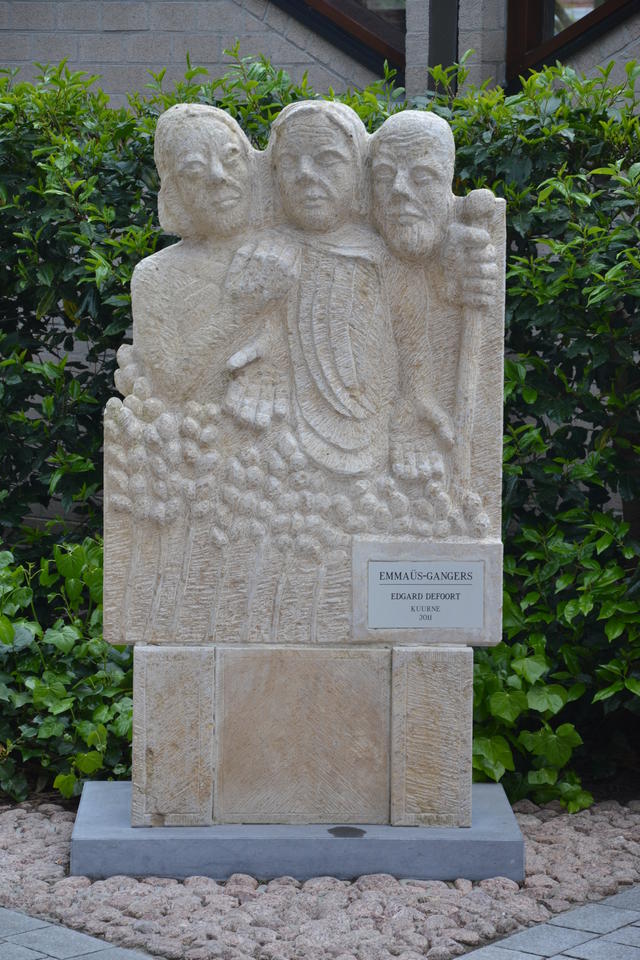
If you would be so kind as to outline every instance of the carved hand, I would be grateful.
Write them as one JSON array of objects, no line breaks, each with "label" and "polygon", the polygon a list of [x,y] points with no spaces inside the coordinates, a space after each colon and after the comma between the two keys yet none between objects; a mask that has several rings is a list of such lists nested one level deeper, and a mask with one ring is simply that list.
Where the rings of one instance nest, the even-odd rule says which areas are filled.
[{"label": "carved hand", "polygon": [[416,440],[397,438],[390,441],[390,458],[392,471],[395,476],[403,480],[432,479],[440,479],[444,474],[444,468],[442,458],[438,452],[428,453],[417,448]]},{"label": "carved hand", "polygon": [[269,344],[267,335],[262,333],[250,341],[243,347],[232,355],[226,362],[226,366],[228,370],[233,371],[240,370],[252,362],[263,357],[267,354]]},{"label": "carved hand", "polygon": [[240,421],[264,430],[270,425],[273,418],[284,419],[287,415],[289,409],[287,388],[285,384],[271,377],[262,375],[258,377],[243,373],[232,380],[228,388],[224,403],[225,410]]},{"label": "carved hand", "polygon": [[265,238],[259,241],[246,244],[237,251],[227,273],[225,288],[234,300],[248,300],[258,307],[272,301],[283,299],[299,276],[300,266],[300,251],[297,245],[292,243],[274,243],[272,239]]},{"label": "carved hand", "polygon": [[455,435],[453,422],[451,418],[441,406],[431,399],[427,401],[423,400],[418,400],[417,407],[419,417],[426,420],[431,424],[440,440],[447,449],[451,449],[455,441]]},{"label": "carved hand", "polygon": [[486,230],[455,221],[448,229],[442,256],[442,265],[447,281],[447,294],[449,299],[461,303],[463,307],[481,308],[489,306],[495,300],[499,273],[496,261],[496,251]]}]

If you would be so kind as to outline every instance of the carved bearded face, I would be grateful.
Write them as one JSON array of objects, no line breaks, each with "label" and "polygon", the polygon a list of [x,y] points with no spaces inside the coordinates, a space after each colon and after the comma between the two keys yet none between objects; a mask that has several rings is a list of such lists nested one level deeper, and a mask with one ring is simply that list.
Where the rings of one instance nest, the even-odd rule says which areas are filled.
[{"label": "carved bearded face", "polygon": [[449,222],[453,201],[451,186],[453,174],[454,154],[453,138],[446,122],[431,114],[420,114],[413,111],[406,111],[390,118],[372,139],[371,168],[373,202],[372,206],[375,223],[390,248],[401,258],[420,259],[430,254],[442,239]]},{"label": "carved bearded face", "polygon": [[229,235],[244,227],[248,219],[250,197],[249,168],[247,153],[243,143],[225,124],[210,116],[202,116],[187,125],[183,124],[171,145],[171,164],[166,188],[180,210],[180,216],[188,225],[180,231],[183,236]]},{"label": "carved bearded face", "polygon": [[353,213],[358,170],[353,147],[346,133],[336,124],[327,121],[323,114],[315,116],[309,112],[300,116],[292,116],[279,132],[274,155],[275,174],[284,210],[289,220],[302,229],[324,232],[348,220]]}]

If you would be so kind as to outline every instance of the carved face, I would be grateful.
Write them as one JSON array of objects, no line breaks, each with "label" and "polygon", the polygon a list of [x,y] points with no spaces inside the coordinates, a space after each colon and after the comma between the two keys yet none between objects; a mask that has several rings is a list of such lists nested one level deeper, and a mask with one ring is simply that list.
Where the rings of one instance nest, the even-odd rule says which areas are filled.
[{"label": "carved face", "polygon": [[250,194],[248,160],[241,141],[224,125],[213,119],[208,118],[190,128],[175,150],[172,178],[175,190],[186,214],[191,218],[194,234],[214,234],[227,235],[241,228],[247,221]]},{"label": "carved face", "polygon": [[442,239],[448,223],[453,199],[451,184],[453,171],[450,150],[447,144],[435,135],[429,138],[394,133],[374,144],[372,162],[373,213],[376,225],[392,250],[402,257],[421,258],[431,253]]},{"label": "carved face", "polygon": [[275,173],[285,213],[291,222],[304,229],[323,232],[342,223],[352,215],[358,171],[353,149],[347,135],[335,124],[326,122],[325,116],[307,116],[293,117],[281,130],[275,150]]}]

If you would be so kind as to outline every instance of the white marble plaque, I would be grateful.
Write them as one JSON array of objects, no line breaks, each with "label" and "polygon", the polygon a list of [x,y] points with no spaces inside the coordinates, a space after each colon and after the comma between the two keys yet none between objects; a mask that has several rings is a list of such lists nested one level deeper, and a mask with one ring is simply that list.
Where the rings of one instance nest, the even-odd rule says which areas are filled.
[{"label": "white marble plaque", "polygon": [[451,628],[482,628],[484,621],[484,561],[386,561],[370,560],[368,564],[368,626],[373,629],[386,628],[394,629]]},{"label": "white marble plaque", "polygon": [[480,542],[468,540],[442,543],[396,538],[354,538],[352,552],[352,641],[401,644],[492,645],[501,640],[502,560],[502,544],[497,541]]}]

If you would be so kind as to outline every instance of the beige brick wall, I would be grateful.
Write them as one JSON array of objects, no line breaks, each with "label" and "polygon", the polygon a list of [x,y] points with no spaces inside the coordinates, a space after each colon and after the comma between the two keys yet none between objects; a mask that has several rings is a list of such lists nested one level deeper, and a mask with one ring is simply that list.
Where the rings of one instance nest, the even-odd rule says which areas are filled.
[{"label": "beige brick wall", "polygon": [[640,13],[628,18],[611,31],[567,60],[569,64],[579,71],[591,75],[595,74],[597,68],[606,66],[610,61],[615,60],[615,65],[611,74],[611,79],[621,83],[625,78],[625,64],[633,59],[640,63]]},{"label": "beige brick wall", "polygon": [[429,58],[429,36],[430,4],[433,0],[406,0],[406,58],[405,83],[408,95],[422,94],[427,89]]},{"label": "beige brick wall", "polygon": [[[496,82],[505,82],[506,14],[507,0],[459,0],[458,27],[458,57],[473,48],[474,54],[467,64],[469,71],[469,82],[480,84],[489,77]],[[407,24],[406,53],[407,60],[406,73],[406,87],[410,95],[423,93],[427,87],[429,62],[430,6],[436,0],[406,0]]]},{"label": "beige brick wall", "polygon": [[372,72],[290,17],[268,0],[53,0],[6,0],[0,3],[0,64],[20,67],[23,78],[34,77],[34,61],[54,63],[67,56],[72,67],[102,74],[101,84],[116,104],[124,102],[126,92],[142,88],[150,80],[147,71],[167,67],[167,77],[172,80],[183,76],[188,51],[193,64],[207,66],[212,77],[222,76],[229,62],[222,52],[239,40],[242,55],[263,54],[298,81],[307,71],[311,84],[319,91],[365,85],[377,78]]},{"label": "beige brick wall", "polygon": [[460,0],[458,28],[458,45],[459,57],[469,50],[475,51],[467,64],[469,71],[468,82],[479,84],[490,78],[494,83],[504,83],[505,73],[507,0]]}]

